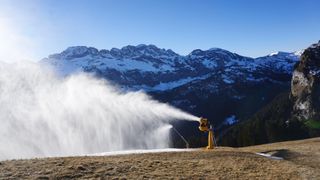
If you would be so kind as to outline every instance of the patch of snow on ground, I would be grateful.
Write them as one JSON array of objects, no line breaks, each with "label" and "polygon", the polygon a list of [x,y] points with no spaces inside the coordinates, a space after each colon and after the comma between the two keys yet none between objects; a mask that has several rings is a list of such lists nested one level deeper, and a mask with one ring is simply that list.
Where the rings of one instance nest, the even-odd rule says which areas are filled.
[{"label": "patch of snow on ground", "polygon": [[273,156],[269,154],[263,153],[255,153],[258,155],[268,158],[278,160],[283,160],[283,158],[281,157]]},{"label": "patch of snow on ground", "polygon": [[320,74],[320,69],[318,70],[310,70],[310,74],[312,75],[316,75]]},{"label": "patch of snow on ground", "polygon": [[300,110],[305,110],[309,109],[310,105],[311,104],[307,101],[302,102],[298,103],[297,108]]},{"label": "patch of snow on ground", "polygon": [[267,56],[272,56],[280,54],[279,53],[279,51],[271,53]]},{"label": "patch of snow on ground", "polygon": [[129,150],[117,151],[107,152],[91,154],[85,155],[88,156],[112,156],[119,155],[134,154],[138,154],[153,153],[170,152],[181,152],[190,151],[194,151],[197,149],[184,149],[170,148],[166,148],[164,149],[152,149],[144,150],[146,149],[133,150]]},{"label": "patch of snow on ground", "polygon": [[295,55],[300,57],[303,53],[305,49],[301,49],[303,50],[295,51],[294,54]]},{"label": "patch of snow on ground", "polygon": [[204,65],[208,68],[214,68],[218,66],[217,63],[212,60],[211,60],[206,59],[202,61],[203,65]]},{"label": "patch of snow on ground", "polygon": [[107,68],[115,69],[122,72],[130,70],[138,70],[144,72],[152,72],[169,71],[173,71],[174,69],[172,66],[165,64],[158,67],[152,66],[154,65],[150,62],[139,61],[132,59],[126,59],[104,58],[96,58],[89,56],[79,58],[75,58],[71,60],[59,59],[48,59],[44,61],[44,62],[52,65],[61,71],[61,73],[67,75],[72,73],[76,70],[82,70],[84,66],[85,67],[90,67],[90,64],[101,70],[105,70]]},{"label": "patch of snow on ground", "polygon": [[159,69],[154,67],[151,63],[144,62],[142,61],[138,61],[130,59],[124,59],[120,60],[116,59],[104,59],[100,61],[103,62],[105,62],[105,67],[111,68],[120,71],[134,70],[136,69],[142,71],[148,71],[157,72],[161,70],[167,70],[167,68],[163,69],[159,68]]},{"label": "patch of snow on ground", "polygon": [[234,83],[234,80],[233,80],[229,77],[223,74],[222,76],[223,80],[226,84],[230,84]]},{"label": "patch of snow on ground", "polygon": [[203,75],[205,76],[195,77],[189,77],[175,81],[163,83],[162,82],[159,84],[155,86],[150,88],[152,90],[162,91],[165,90],[172,89],[174,88],[190,82],[195,80],[199,80],[208,78],[210,76],[208,75]]},{"label": "patch of snow on ground", "polygon": [[54,69],[58,70],[58,75],[62,76],[66,76],[74,73],[81,72],[83,70],[81,66],[76,65],[73,63],[69,61],[62,61],[54,59],[46,59],[42,61],[42,65],[46,66],[50,66],[54,67]]},{"label": "patch of snow on ground", "polygon": [[232,116],[227,117],[224,122],[224,124],[228,125],[232,125],[238,122],[238,120],[237,120],[235,115],[230,115]]}]

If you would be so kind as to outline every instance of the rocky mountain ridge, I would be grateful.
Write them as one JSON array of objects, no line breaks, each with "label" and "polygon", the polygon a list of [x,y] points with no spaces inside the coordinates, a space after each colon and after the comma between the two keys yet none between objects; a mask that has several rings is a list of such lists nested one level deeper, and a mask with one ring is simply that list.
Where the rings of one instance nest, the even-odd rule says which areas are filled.
[{"label": "rocky mountain ridge", "polygon": [[71,47],[60,53],[51,55],[40,62],[47,64],[51,64],[57,69],[60,74],[67,75],[79,71],[84,71],[94,73],[99,76],[107,79],[124,88],[132,90],[159,91],[167,90],[175,88],[195,80],[202,80],[219,73],[223,83],[230,84],[240,81],[262,81],[268,79],[277,81],[282,80],[274,76],[281,75],[287,75],[291,73],[294,65],[299,60],[299,54],[279,52],[266,56],[258,58],[252,58],[243,56],[218,48],[214,48],[207,50],[196,49],[186,56],[182,56],[169,49],[161,49],[153,45],[139,45],[137,46],[126,46],[120,49],[114,48],[110,50],[98,50],[92,47],[79,46]]}]

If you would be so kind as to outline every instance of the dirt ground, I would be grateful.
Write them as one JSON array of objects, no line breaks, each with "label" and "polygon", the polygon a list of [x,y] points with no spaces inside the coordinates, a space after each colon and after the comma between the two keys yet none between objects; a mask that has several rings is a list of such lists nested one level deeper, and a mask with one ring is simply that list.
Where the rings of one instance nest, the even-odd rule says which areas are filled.
[{"label": "dirt ground", "polygon": [[[298,141],[293,141],[240,148],[234,148],[220,147],[209,151],[198,149],[194,151],[178,152],[154,153],[111,156],[79,157],[49,158],[26,160],[18,160],[4,161],[0,162],[0,179],[100,179],[229,179],[320,179],[320,138],[315,138]],[[276,160],[254,154],[257,152],[262,152],[283,158],[283,160]]]}]

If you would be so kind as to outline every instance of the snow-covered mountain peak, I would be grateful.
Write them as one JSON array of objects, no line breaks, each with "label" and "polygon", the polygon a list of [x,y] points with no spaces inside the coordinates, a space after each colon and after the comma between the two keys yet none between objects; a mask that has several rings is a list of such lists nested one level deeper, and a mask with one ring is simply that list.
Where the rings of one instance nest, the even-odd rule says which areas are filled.
[{"label": "snow-covered mountain peak", "polygon": [[144,57],[163,58],[170,58],[172,59],[179,56],[178,54],[169,49],[161,49],[154,45],[150,45],[140,44],[136,46],[134,46],[130,45],[122,47],[121,49],[113,48],[110,51],[111,55],[115,57],[116,58],[138,58],[144,56]]},{"label": "snow-covered mountain peak", "polygon": [[235,62],[236,61],[240,62],[241,61],[249,61],[247,62],[253,61],[253,59],[248,57],[241,56],[235,53],[233,53],[227,50],[219,48],[210,48],[212,49],[205,50],[197,49],[193,51],[188,55],[187,54],[187,58],[193,61],[197,60],[196,61],[204,63],[208,65],[208,63],[211,64],[212,67],[212,63],[225,64],[235,64],[233,63],[240,64]]},{"label": "snow-covered mountain peak", "polygon": [[151,44],[149,45],[145,45],[143,46],[139,45],[135,47],[139,50],[139,51],[143,53],[143,55],[148,55],[153,57],[156,56],[166,56],[170,57],[170,56],[174,57],[179,56],[179,55],[170,49],[159,48],[156,46]]},{"label": "snow-covered mountain peak", "polygon": [[313,44],[308,48],[315,48],[320,47],[320,41],[319,39],[318,43]]},{"label": "snow-covered mountain peak", "polygon": [[293,52],[293,54],[300,57],[303,53],[305,49],[304,49],[297,51]]},{"label": "snow-covered mountain peak", "polygon": [[222,53],[232,53],[233,55],[233,53],[227,50],[219,48],[211,48],[205,51],[209,52]]},{"label": "snow-covered mountain peak", "polygon": [[300,56],[293,53],[280,52],[270,55],[258,58],[253,58],[242,56],[220,48],[213,48],[206,50],[196,49],[186,56],[182,56],[169,49],[161,49],[154,45],[149,45],[141,44],[136,46],[129,45],[121,48],[113,48],[110,50],[103,49],[99,51],[95,48],[83,46],[76,46],[70,47],[59,54],[50,55],[49,57],[42,60],[42,62],[53,65],[62,75],[67,75],[76,71],[85,71],[94,73],[127,88],[150,90],[164,90],[176,87],[192,81],[200,80],[212,76],[220,77],[224,83],[231,84],[240,81],[259,81],[256,79],[264,79],[263,74],[284,74],[286,77],[292,70],[294,65],[298,60]]},{"label": "snow-covered mountain peak", "polygon": [[200,49],[196,49],[192,51],[188,56],[193,56],[202,55],[202,54],[204,51]]},{"label": "snow-covered mountain peak", "polygon": [[65,50],[59,54],[54,54],[49,56],[49,58],[64,59],[70,59],[82,57],[89,55],[95,55],[99,54],[99,52],[96,48],[84,46],[73,46],[69,47]]},{"label": "snow-covered mountain peak", "polygon": [[218,48],[211,48],[207,50],[197,49],[193,50],[188,56],[210,56],[219,54],[226,55],[236,55],[236,54],[224,49]]},{"label": "snow-covered mountain peak", "polygon": [[276,57],[280,58],[278,57],[286,58],[290,58],[296,56],[296,57],[300,57],[302,54],[304,50],[303,48],[302,50],[291,52],[287,52],[279,51],[272,53],[267,56],[272,57]]},{"label": "snow-covered mountain peak", "polygon": [[276,51],[276,52],[271,53],[267,56],[272,56],[285,55],[290,53],[280,51]]},{"label": "snow-covered mountain peak", "polygon": [[207,50],[210,51],[217,51],[222,50],[224,49],[218,48],[214,47],[216,48],[211,48]]},{"label": "snow-covered mountain peak", "polygon": [[151,58],[158,59],[172,59],[176,58],[181,56],[179,55],[170,49],[161,49],[154,45],[150,45],[140,44],[141,45],[134,46],[130,45],[120,48],[122,49],[114,48],[110,49],[112,50],[101,49],[100,51],[97,49],[92,47],[82,46],[76,46],[68,47],[67,49],[60,53],[49,55],[49,58],[54,59],[72,59],[84,57],[89,56],[87,57],[104,58],[109,58],[120,59],[127,58],[131,59],[133,58],[138,60],[142,58],[153,57]]}]

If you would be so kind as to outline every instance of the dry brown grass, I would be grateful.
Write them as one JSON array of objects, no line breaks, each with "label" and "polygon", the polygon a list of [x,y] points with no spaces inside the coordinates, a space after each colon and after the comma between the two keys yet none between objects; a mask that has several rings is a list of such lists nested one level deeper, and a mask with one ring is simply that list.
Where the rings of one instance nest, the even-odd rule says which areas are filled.
[{"label": "dry brown grass", "polygon": [[[96,157],[78,157],[50,158],[26,160],[13,160],[0,162],[0,179],[72,179],[76,178],[83,179],[89,178],[98,179],[320,179],[320,138],[315,138],[299,141],[294,141],[239,148],[218,148],[212,151],[198,150],[186,152],[177,152],[157,153]],[[256,155],[255,152],[267,152],[284,158],[284,160],[275,160]]]}]

